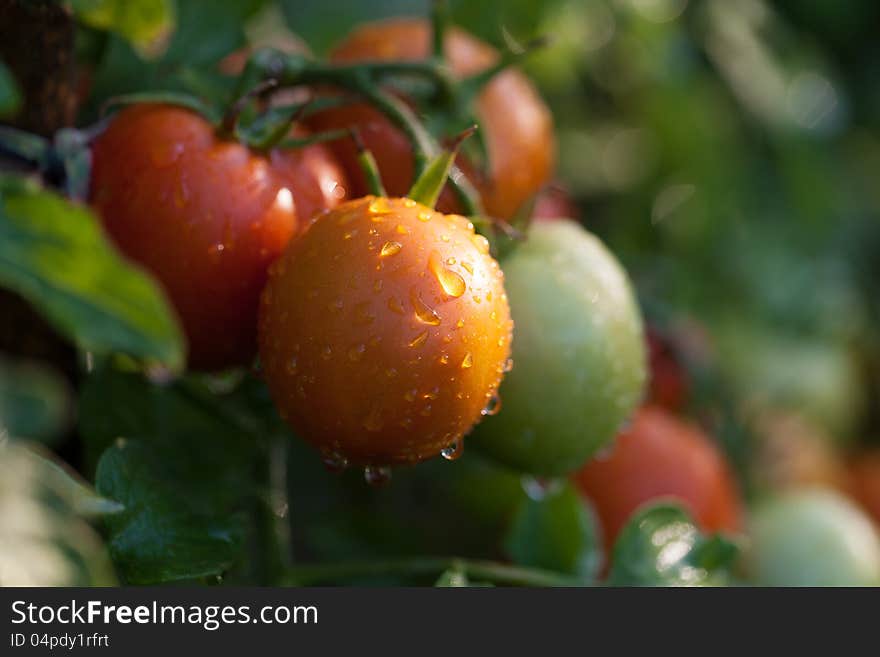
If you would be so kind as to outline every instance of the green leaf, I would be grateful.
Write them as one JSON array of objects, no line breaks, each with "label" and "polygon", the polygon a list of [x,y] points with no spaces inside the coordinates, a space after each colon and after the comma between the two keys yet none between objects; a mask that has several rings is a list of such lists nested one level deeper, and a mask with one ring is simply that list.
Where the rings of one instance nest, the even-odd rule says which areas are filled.
[{"label": "green leaf", "polygon": [[739,550],[735,544],[719,535],[708,536],[700,532],[689,515],[677,504],[660,503],[643,509],[635,514],[621,532],[614,546],[612,558],[612,565],[607,584],[614,586],[708,586],[725,585],[731,582],[730,570]]},{"label": "green leaf", "polygon": [[264,448],[259,427],[247,425],[248,419],[237,410],[239,392],[215,396],[196,379],[186,378],[164,386],[154,385],[136,373],[119,372],[101,364],[86,380],[80,403],[80,432],[90,457],[107,446],[97,465],[96,486],[101,494],[125,507],[123,512],[106,520],[110,551],[120,575],[130,585],[177,581],[222,574],[246,561],[246,544],[254,529],[247,512],[265,503],[258,474]]},{"label": "green leaf", "polygon": [[194,463],[173,462],[177,455],[170,449],[158,449],[142,441],[120,439],[99,461],[96,480],[99,493],[125,506],[123,511],[106,519],[109,535],[109,550],[118,570],[128,584],[148,584],[184,580],[222,574],[240,558],[245,531],[244,519],[228,501],[222,489],[218,491],[216,500],[212,499],[213,486],[223,487],[222,480],[211,482],[199,477],[191,477]]},{"label": "green leaf", "polygon": [[102,586],[115,584],[115,577],[104,544],[81,516],[109,513],[118,510],[116,506],[97,496],[94,491],[34,448],[29,448],[22,443],[0,442],[0,523],[0,585],[17,586]]},{"label": "green leaf", "polygon": [[21,95],[18,86],[10,72],[1,60],[0,62],[0,118],[8,117],[14,114],[18,109],[21,103]]},{"label": "green leaf", "polygon": [[440,575],[433,586],[438,587],[493,587],[493,583],[483,582],[475,582],[471,581],[465,572],[459,568],[450,568]]},{"label": "green leaf", "polygon": [[556,490],[550,490],[540,499],[527,498],[520,507],[507,536],[505,544],[508,553],[515,563],[525,566],[545,569],[573,575],[582,578],[586,584],[594,580],[601,564],[601,555],[594,516],[590,508],[568,482]]},{"label": "green leaf", "polygon": [[0,432],[4,432],[13,437],[23,437],[47,442],[56,437],[63,429],[70,415],[69,392],[66,384],[63,379],[52,371],[34,363],[16,362],[0,357]]},{"label": "green leaf", "polygon": [[55,328],[70,338],[82,349],[99,353],[120,351],[142,359],[158,362],[173,370],[182,368],[184,361],[183,339],[171,310],[155,283],[144,273],[124,261],[105,239],[96,219],[89,210],[19,179],[0,177],[0,285],[11,289],[27,299],[51,321]]},{"label": "green leaf", "polygon": [[155,55],[164,50],[175,24],[175,6],[173,0],[71,0],[71,4],[78,19],[91,27],[116,33],[128,40],[142,55]]}]

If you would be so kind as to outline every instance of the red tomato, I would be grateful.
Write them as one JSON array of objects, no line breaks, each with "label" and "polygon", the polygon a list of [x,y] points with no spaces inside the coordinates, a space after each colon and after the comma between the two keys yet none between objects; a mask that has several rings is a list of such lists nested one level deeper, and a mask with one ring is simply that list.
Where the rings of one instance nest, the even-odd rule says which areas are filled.
[{"label": "red tomato", "polygon": [[649,401],[673,411],[681,410],[687,402],[689,392],[687,374],[671,341],[654,328],[649,326],[646,331],[646,337],[649,351],[650,373]]},{"label": "red tomato", "polygon": [[620,530],[634,511],[643,504],[657,498],[673,497],[687,507],[702,529],[709,531],[740,529],[742,512],[738,491],[725,459],[713,442],[696,427],[683,422],[657,406],[644,406],[637,413],[631,426],[620,434],[610,452],[588,462],[574,478],[581,491],[594,505],[602,527],[606,548],[610,550]]},{"label": "red tomato", "polygon": [[580,214],[576,204],[566,189],[557,185],[550,185],[541,190],[536,197],[532,213],[533,221],[550,221],[563,218],[578,219]]},{"label": "red tomato", "polygon": [[863,506],[876,523],[880,524],[880,450],[874,450],[858,455],[849,465],[849,484],[848,489],[851,496]]},{"label": "red tomato", "polygon": [[[552,172],[556,155],[551,114],[527,78],[517,71],[508,69],[494,77],[485,87],[477,99],[476,114],[480,122],[489,157],[490,167],[487,176],[470,176],[482,195],[486,211],[494,217],[509,218],[540,189]],[[314,124],[322,130],[357,126],[366,145],[376,157],[385,187],[391,195],[405,195],[412,183],[412,157],[408,141],[381,113],[365,105],[353,105],[320,113]],[[428,56],[430,35],[428,23],[419,19],[395,19],[361,26],[333,51],[332,60],[342,63],[392,59],[419,60]],[[447,35],[444,52],[453,71],[458,76],[472,75],[486,69],[497,60],[497,51],[461,30],[453,29]],[[354,147],[344,139],[332,144],[352,181],[356,196],[368,190],[357,162]],[[457,210],[451,196],[446,195],[438,207],[442,211]],[[460,163],[466,171],[469,167],[460,157]]]},{"label": "red tomato", "polygon": [[90,198],[111,238],[126,255],[149,270],[163,286],[177,312],[188,339],[190,368],[212,370],[249,363],[256,351],[256,320],[259,296],[267,278],[268,267],[307,219],[321,209],[335,206],[345,195],[345,177],[326,148],[314,145],[297,151],[275,151],[264,157],[240,144],[219,139],[208,121],[189,110],[173,106],[146,104],[123,109],[95,143]]}]

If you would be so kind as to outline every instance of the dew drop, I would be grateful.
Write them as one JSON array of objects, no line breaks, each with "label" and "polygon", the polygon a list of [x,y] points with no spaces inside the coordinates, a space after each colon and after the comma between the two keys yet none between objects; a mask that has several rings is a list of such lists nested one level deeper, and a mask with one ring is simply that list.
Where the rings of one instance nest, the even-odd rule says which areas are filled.
[{"label": "dew drop", "polygon": [[462,261],[461,264],[462,268],[464,268],[468,273],[472,275],[474,274],[474,270],[472,264],[466,261]]},{"label": "dew drop", "polygon": [[449,363],[449,358],[448,354],[445,353],[440,356],[439,361],[440,363],[445,365]]},{"label": "dew drop", "polygon": [[348,240],[357,235],[358,231],[357,229],[353,229],[346,231],[343,235],[343,239]]},{"label": "dew drop", "polygon": [[461,369],[470,369],[473,365],[473,357],[471,352],[467,352],[467,353],[463,359],[461,365]]},{"label": "dew drop", "polygon": [[387,305],[389,309],[396,314],[402,315],[406,312],[400,300],[395,297],[389,297]]},{"label": "dew drop", "polygon": [[374,487],[378,487],[383,486],[389,483],[391,479],[391,471],[390,467],[384,466],[369,466],[364,469],[364,477],[367,484]]},{"label": "dew drop", "polygon": [[332,473],[341,473],[349,466],[349,462],[347,458],[335,452],[324,455],[322,459],[325,468]]},{"label": "dew drop", "polygon": [[439,387],[434,387],[432,390],[422,395],[422,399],[432,400],[436,400],[439,396],[439,391],[440,393]]},{"label": "dew drop", "polygon": [[428,267],[440,284],[444,292],[449,296],[455,298],[461,297],[466,292],[466,284],[463,278],[457,273],[447,268],[445,264],[442,262],[440,254],[436,251],[432,251],[429,257]]},{"label": "dew drop", "polygon": [[399,223],[396,227],[396,231],[398,234],[405,235],[410,233],[410,229],[406,225],[400,224]]},{"label": "dew drop", "polygon": [[379,197],[370,202],[368,209],[369,213],[371,214],[374,221],[382,221],[381,216],[386,215],[392,212],[392,207],[387,198]]},{"label": "dew drop", "polygon": [[465,325],[465,323],[463,319],[459,319],[457,323],[456,324],[456,328],[463,328]]},{"label": "dew drop", "polygon": [[407,401],[411,402],[415,400],[417,395],[417,390],[413,389],[414,390],[407,391],[404,395],[404,399]]},{"label": "dew drop", "polygon": [[427,222],[431,220],[433,213],[429,211],[420,211],[417,216],[418,219],[423,222]]},{"label": "dew drop", "polygon": [[442,234],[440,238],[442,240],[440,241],[447,242],[447,244],[450,240],[450,236],[446,234]]},{"label": "dew drop", "polygon": [[507,373],[513,370],[514,362],[512,358],[508,358],[505,362],[504,366],[503,367],[503,373]]},{"label": "dew drop", "polygon": [[481,416],[493,416],[498,414],[501,409],[501,397],[496,393],[492,393],[489,397],[487,404],[481,411]]},{"label": "dew drop", "polygon": [[463,453],[463,441],[457,440],[441,450],[441,456],[448,461],[453,461],[461,457]]},{"label": "dew drop", "polygon": [[488,240],[485,236],[481,235],[475,235],[473,239],[474,244],[480,252],[484,254],[488,254],[490,250],[490,245]]},{"label": "dew drop", "polygon": [[382,429],[383,423],[379,408],[374,408],[364,419],[362,424],[365,429],[370,432],[377,432]]},{"label": "dew drop", "polygon": [[355,308],[355,316],[354,320],[355,324],[363,326],[371,324],[375,321],[375,315],[370,311],[370,302],[361,302]]},{"label": "dew drop", "polygon": [[157,142],[152,148],[150,154],[153,165],[160,168],[168,167],[178,160],[184,149],[183,143],[177,142],[168,143],[166,142]]},{"label": "dew drop", "polygon": [[413,288],[410,294],[410,299],[414,309],[416,318],[422,323],[433,326],[438,326],[441,322],[441,318],[437,311],[426,304],[422,299],[420,294]]},{"label": "dew drop", "polygon": [[366,345],[362,344],[359,344],[352,347],[348,350],[348,357],[351,362],[356,362],[361,360],[366,350]]},{"label": "dew drop", "polygon": [[455,257],[451,257],[447,258],[446,263],[447,265],[451,266],[456,265],[457,261]]},{"label": "dew drop", "polygon": [[324,360],[329,360],[332,356],[332,350],[331,346],[327,345],[322,349],[321,355]]},{"label": "dew drop", "polygon": [[389,241],[384,243],[379,253],[380,257],[387,257],[395,255],[402,250],[403,246],[400,242],[394,241]]},{"label": "dew drop", "polygon": [[383,287],[383,279],[377,279],[374,284],[373,288],[374,292],[378,293],[382,291]]},{"label": "dew drop", "polygon": [[417,203],[413,199],[407,198],[406,197],[403,201],[403,205],[407,208],[411,208],[416,207]]},{"label": "dew drop", "polygon": [[413,340],[409,342],[408,346],[412,348],[416,348],[422,346],[426,341],[428,337],[427,331],[425,331],[416,336]]}]

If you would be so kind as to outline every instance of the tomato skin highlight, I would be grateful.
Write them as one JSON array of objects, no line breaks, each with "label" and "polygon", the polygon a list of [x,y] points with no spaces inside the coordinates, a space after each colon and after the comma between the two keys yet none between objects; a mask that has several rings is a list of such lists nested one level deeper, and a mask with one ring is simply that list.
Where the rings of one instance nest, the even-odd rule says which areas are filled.
[{"label": "tomato skin highlight", "polygon": [[500,390],[502,411],[479,425],[472,439],[473,446],[494,460],[520,471],[548,478],[568,474],[581,467],[590,456],[610,442],[641,400],[646,375],[645,354],[640,313],[626,273],[601,241],[574,222],[563,219],[533,224],[526,238],[502,262],[512,315],[516,324],[512,371],[506,376]]},{"label": "tomato skin highlight", "polygon": [[[475,111],[486,145],[490,166],[486,176],[477,174],[469,176],[481,195],[488,215],[510,219],[524,203],[537,193],[553,172],[556,148],[551,113],[528,79],[517,70],[507,69],[494,77],[483,89],[476,101]],[[357,125],[366,146],[376,157],[385,187],[391,195],[405,195],[413,181],[412,153],[408,141],[380,112],[362,103],[321,112],[313,122],[321,131]],[[420,19],[392,19],[363,25],[352,32],[331,54],[332,61],[343,63],[397,59],[424,60],[429,54],[430,31],[428,23]],[[453,73],[460,78],[479,73],[497,61],[498,53],[492,48],[460,29],[449,29],[445,45],[445,55]],[[331,145],[351,178],[354,194],[367,193],[366,182],[357,164],[356,151],[350,143],[340,141]],[[437,208],[449,212],[460,211],[448,187]],[[461,155],[457,161],[467,173],[472,169]]]},{"label": "tomato skin highlight", "polygon": [[336,205],[345,194],[345,176],[324,146],[311,146],[295,151],[273,151],[266,157],[254,153],[241,144],[219,140],[207,120],[186,109],[167,105],[141,104],[122,109],[94,145],[90,199],[110,237],[127,257],[144,266],[158,279],[174,305],[188,339],[188,367],[208,371],[249,364],[256,351],[256,317],[258,301],[270,265],[309,217],[319,210]]},{"label": "tomato skin highlight", "polygon": [[640,408],[630,426],[619,434],[608,452],[594,457],[573,478],[582,493],[592,502],[601,523],[606,549],[610,551],[618,534],[636,509],[657,498],[673,498],[686,507],[703,530],[736,532],[741,529],[743,512],[735,481],[723,456],[714,443],[698,428],[682,421],[660,407],[651,405]]},{"label": "tomato skin highlight", "polygon": [[433,457],[462,439],[490,402],[503,375],[510,350],[512,327],[500,266],[488,253],[488,243],[464,217],[440,214],[409,199],[365,197],[318,216],[301,238],[294,241],[273,267],[261,302],[259,344],[265,378],[281,415],[299,435],[319,449],[328,460],[370,466],[403,465]]}]

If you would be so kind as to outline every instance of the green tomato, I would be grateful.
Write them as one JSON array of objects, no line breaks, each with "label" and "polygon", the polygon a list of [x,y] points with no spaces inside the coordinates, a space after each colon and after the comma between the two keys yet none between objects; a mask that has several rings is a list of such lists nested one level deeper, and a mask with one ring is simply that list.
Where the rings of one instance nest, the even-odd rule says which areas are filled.
[{"label": "green tomato", "polygon": [[880,585],[880,538],[868,517],[846,498],[833,491],[818,489],[802,489],[786,493],[756,509],[751,524],[751,545],[747,565],[756,584],[770,586],[867,586]]},{"label": "green tomato", "polygon": [[513,369],[505,377],[499,391],[503,405],[500,413],[481,422],[467,443],[509,467],[539,476],[560,476],[575,470],[599,449],[609,443],[640,400],[646,376],[645,352],[641,317],[629,281],[620,264],[600,240],[569,219],[533,225],[527,240],[502,262],[511,311],[514,320]]}]

